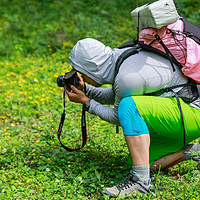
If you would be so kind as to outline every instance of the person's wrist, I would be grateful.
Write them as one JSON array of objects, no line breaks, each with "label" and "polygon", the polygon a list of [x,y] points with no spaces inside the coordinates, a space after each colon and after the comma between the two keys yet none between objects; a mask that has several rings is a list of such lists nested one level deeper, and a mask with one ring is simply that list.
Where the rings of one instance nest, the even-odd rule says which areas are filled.
[{"label": "person's wrist", "polygon": [[90,105],[90,103],[91,99],[89,99],[85,104],[84,102],[83,107],[85,111],[89,111]]},{"label": "person's wrist", "polygon": [[90,100],[88,97],[86,97],[82,99],[82,104],[84,104]]}]

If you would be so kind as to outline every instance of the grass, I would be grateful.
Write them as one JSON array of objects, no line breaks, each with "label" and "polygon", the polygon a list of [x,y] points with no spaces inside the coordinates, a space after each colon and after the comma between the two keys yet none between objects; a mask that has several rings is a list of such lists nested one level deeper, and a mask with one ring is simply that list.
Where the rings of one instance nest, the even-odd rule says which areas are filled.
[{"label": "grass", "polygon": [[[115,127],[111,124],[107,123],[92,115],[87,115],[88,135],[87,146],[79,151],[71,153],[64,150],[58,142],[56,135],[62,109],[62,89],[57,87],[56,80],[58,75],[63,74],[70,69],[68,58],[71,49],[77,40],[87,37],[95,38],[114,48],[125,41],[134,38],[136,31],[133,25],[130,15],[131,10],[137,6],[142,5],[149,1],[121,1],[87,0],[83,1],[71,0],[26,0],[1,0],[0,6],[0,106],[0,199],[29,199],[71,199],[109,199],[102,196],[99,191],[102,186],[110,186],[118,183],[128,174],[131,167],[127,162],[128,158],[128,152],[121,129],[119,134],[115,134]],[[154,194],[144,195],[136,199],[199,199],[200,187],[200,175],[194,160],[180,164],[164,172],[152,172],[151,175],[155,180],[157,187]],[[76,146],[80,145],[81,133],[80,126],[81,106],[67,101],[67,114],[62,139],[65,144]],[[198,9],[199,1],[191,1],[176,1],[179,6],[180,13],[199,25],[200,19],[199,10],[194,11],[193,7]]]}]

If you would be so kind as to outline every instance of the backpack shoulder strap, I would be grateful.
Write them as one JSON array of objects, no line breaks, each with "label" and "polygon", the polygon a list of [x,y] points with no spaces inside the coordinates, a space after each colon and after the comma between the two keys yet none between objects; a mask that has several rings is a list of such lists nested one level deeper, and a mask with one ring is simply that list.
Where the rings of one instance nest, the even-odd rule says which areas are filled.
[{"label": "backpack shoulder strap", "polygon": [[135,54],[139,52],[141,48],[139,47],[141,46],[133,46],[133,47],[126,50],[119,56],[116,62],[115,67],[115,72],[114,77],[116,77],[119,71],[119,69],[121,65],[124,61],[126,59],[130,56]]},{"label": "backpack shoulder strap", "polygon": [[135,40],[131,40],[124,43],[118,47],[118,49],[122,49],[123,48],[136,46],[139,42],[138,43],[138,39],[133,39]]}]

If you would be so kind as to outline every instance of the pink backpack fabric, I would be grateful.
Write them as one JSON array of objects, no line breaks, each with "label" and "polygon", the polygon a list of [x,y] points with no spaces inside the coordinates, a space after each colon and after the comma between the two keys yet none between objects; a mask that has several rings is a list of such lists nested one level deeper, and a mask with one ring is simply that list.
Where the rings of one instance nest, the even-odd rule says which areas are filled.
[{"label": "pink backpack fabric", "polygon": [[[183,72],[185,76],[189,77],[196,81],[198,83],[200,83],[200,45],[193,40],[182,33],[184,28],[183,20],[179,19],[174,23],[167,26],[165,26],[159,29],[151,28],[143,29],[139,34],[139,41],[143,41],[145,45],[146,44],[149,45],[149,44],[153,47],[165,53],[165,51],[161,45],[158,41],[154,41],[156,37],[153,35],[157,34],[159,35],[163,42],[176,59],[183,66],[182,71]],[[176,35],[169,31],[172,30],[176,31]],[[152,40],[154,42],[151,44]]]}]

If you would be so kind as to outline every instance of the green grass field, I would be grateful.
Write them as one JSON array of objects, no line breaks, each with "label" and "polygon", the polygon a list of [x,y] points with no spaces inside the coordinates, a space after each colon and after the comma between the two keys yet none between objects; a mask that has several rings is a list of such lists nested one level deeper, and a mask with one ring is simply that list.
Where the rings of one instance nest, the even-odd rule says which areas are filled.
[{"label": "green grass field", "polygon": [[[86,147],[79,151],[71,153],[66,151],[61,147],[56,135],[63,107],[62,102],[62,88],[57,87],[56,80],[59,74],[63,74],[71,68],[68,62],[68,57],[71,49],[79,39],[91,37],[101,41],[113,48],[128,40],[136,38],[136,29],[132,21],[130,13],[134,8],[148,2],[143,0],[106,0],[20,0],[0,0],[0,7],[0,140],[0,200],[61,199],[65,200],[88,199],[109,199],[100,194],[101,186],[112,186],[123,180],[124,176],[128,175],[131,167],[127,162],[129,156],[121,128],[119,134],[115,134],[115,126],[101,120],[97,117],[87,114],[88,138]],[[175,166],[164,172],[151,172],[157,187],[155,193],[138,197],[137,199],[184,199],[193,200],[200,199],[200,173],[197,169],[197,163],[193,161],[188,161]],[[75,147],[80,145],[81,139],[80,121],[81,117],[81,106],[67,101],[66,110],[66,118],[62,139],[64,143]],[[186,17],[200,26],[200,19],[199,0],[177,0],[179,14]]]}]

